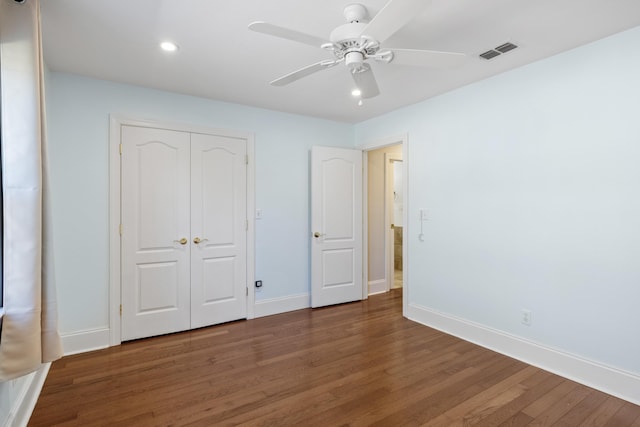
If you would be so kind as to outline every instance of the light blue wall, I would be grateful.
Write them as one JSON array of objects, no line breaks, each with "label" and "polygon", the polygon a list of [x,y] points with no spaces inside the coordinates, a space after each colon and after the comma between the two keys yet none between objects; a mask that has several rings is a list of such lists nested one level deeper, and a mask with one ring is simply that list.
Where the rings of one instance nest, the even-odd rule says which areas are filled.
[{"label": "light blue wall", "polygon": [[[640,375],[640,89],[640,27],[609,38],[463,88],[355,126],[358,146],[383,136],[409,132],[408,168],[409,262],[410,304],[426,307]],[[425,243],[417,240],[419,208],[430,209],[431,219],[424,223]],[[523,307],[533,311],[533,324],[528,327],[520,324],[520,312]]]},{"label": "light blue wall", "polygon": [[[358,146],[393,135],[409,133],[408,186],[410,304],[439,311],[640,375],[640,341],[636,330],[640,324],[640,119],[640,55],[640,29],[635,29],[353,126],[57,73],[50,74],[48,93],[58,287],[62,333],[108,326],[108,117],[109,113],[255,132],[256,138],[256,207],[263,209],[265,218],[256,222],[256,276],[266,284],[258,299],[308,293],[309,273],[308,150],[311,145]],[[425,243],[418,242],[418,208],[430,208],[431,218],[425,225]],[[529,327],[520,324],[520,312],[524,307],[533,311],[533,324]]]},{"label": "light blue wall", "polygon": [[109,178],[108,143],[110,114],[252,132],[255,136],[256,158],[256,207],[263,210],[263,219],[256,221],[256,278],[263,280],[264,286],[255,298],[262,299],[309,293],[309,148],[314,145],[349,146],[353,145],[353,129],[351,125],[214,101],[54,72],[49,75],[47,92],[48,112],[48,132],[50,148],[57,278],[61,333],[67,333],[108,327],[108,304],[109,250],[108,246]]}]

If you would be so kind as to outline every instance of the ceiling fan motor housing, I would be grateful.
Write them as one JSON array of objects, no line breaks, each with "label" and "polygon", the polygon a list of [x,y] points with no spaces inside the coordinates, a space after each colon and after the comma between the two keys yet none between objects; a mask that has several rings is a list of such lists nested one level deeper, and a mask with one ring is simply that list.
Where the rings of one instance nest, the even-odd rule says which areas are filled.
[{"label": "ceiling fan motor housing", "polygon": [[359,41],[362,32],[367,25],[366,23],[355,22],[351,23],[345,24],[339,26],[332,31],[330,35],[330,41],[335,44],[342,45],[342,43],[349,41]]},{"label": "ceiling fan motor housing", "polygon": [[367,24],[359,22],[351,22],[353,23],[344,24],[333,30],[330,37],[333,47],[332,51],[338,60],[344,59],[345,63],[352,72],[360,70],[363,62],[367,57],[376,53],[379,48],[379,43],[362,35],[362,33]]}]

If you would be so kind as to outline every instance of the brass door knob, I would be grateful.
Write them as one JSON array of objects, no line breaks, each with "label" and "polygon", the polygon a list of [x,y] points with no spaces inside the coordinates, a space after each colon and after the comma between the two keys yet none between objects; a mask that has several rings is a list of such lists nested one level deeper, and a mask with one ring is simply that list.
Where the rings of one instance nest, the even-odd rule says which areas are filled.
[{"label": "brass door knob", "polygon": [[196,245],[197,244],[201,243],[201,239],[199,237],[195,237],[193,241]]},{"label": "brass door knob", "polygon": [[319,238],[322,234],[318,232],[315,232],[314,235],[315,238]]},{"label": "brass door knob", "polygon": [[183,237],[179,240],[174,240],[174,242],[179,243],[182,245],[184,245],[188,243],[188,239]]}]

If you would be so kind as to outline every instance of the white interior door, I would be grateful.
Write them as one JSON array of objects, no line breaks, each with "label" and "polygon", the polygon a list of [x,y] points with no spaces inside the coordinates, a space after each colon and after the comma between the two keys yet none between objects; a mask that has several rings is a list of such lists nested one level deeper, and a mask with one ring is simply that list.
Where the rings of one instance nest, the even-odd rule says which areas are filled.
[{"label": "white interior door", "polygon": [[327,147],[312,147],[311,158],[311,214],[312,240],[311,244],[312,268],[311,288],[312,294],[312,307],[318,307],[363,299],[362,285],[362,152],[358,150]]},{"label": "white interior door", "polygon": [[121,129],[122,155],[121,160],[122,187],[121,191],[122,205],[122,265],[122,339],[126,340],[185,330],[190,328],[190,275],[189,214],[190,210],[189,193],[190,184],[189,163],[190,138],[188,133],[123,125]]},{"label": "white interior door", "polygon": [[192,239],[191,260],[191,324],[193,328],[234,320],[246,317],[247,284],[246,279],[246,243],[247,227],[246,204],[246,155],[247,151],[246,140],[221,136],[200,134],[192,134],[191,147],[191,226]]}]

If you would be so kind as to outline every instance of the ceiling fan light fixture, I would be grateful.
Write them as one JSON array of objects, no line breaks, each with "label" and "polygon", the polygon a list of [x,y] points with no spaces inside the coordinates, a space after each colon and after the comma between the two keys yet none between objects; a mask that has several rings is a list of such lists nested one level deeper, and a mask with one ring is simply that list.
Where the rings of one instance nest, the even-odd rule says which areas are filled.
[{"label": "ceiling fan light fixture", "polygon": [[351,95],[354,97],[360,97],[362,93],[360,89],[356,88],[352,90]]},{"label": "ceiling fan light fixture", "polygon": [[163,51],[170,52],[174,52],[178,50],[178,45],[170,41],[164,41],[160,43],[160,47]]},{"label": "ceiling fan light fixture", "polygon": [[361,52],[357,51],[348,52],[344,57],[345,59],[345,63],[348,69],[354,74],[363,71],[364,56]]}]

